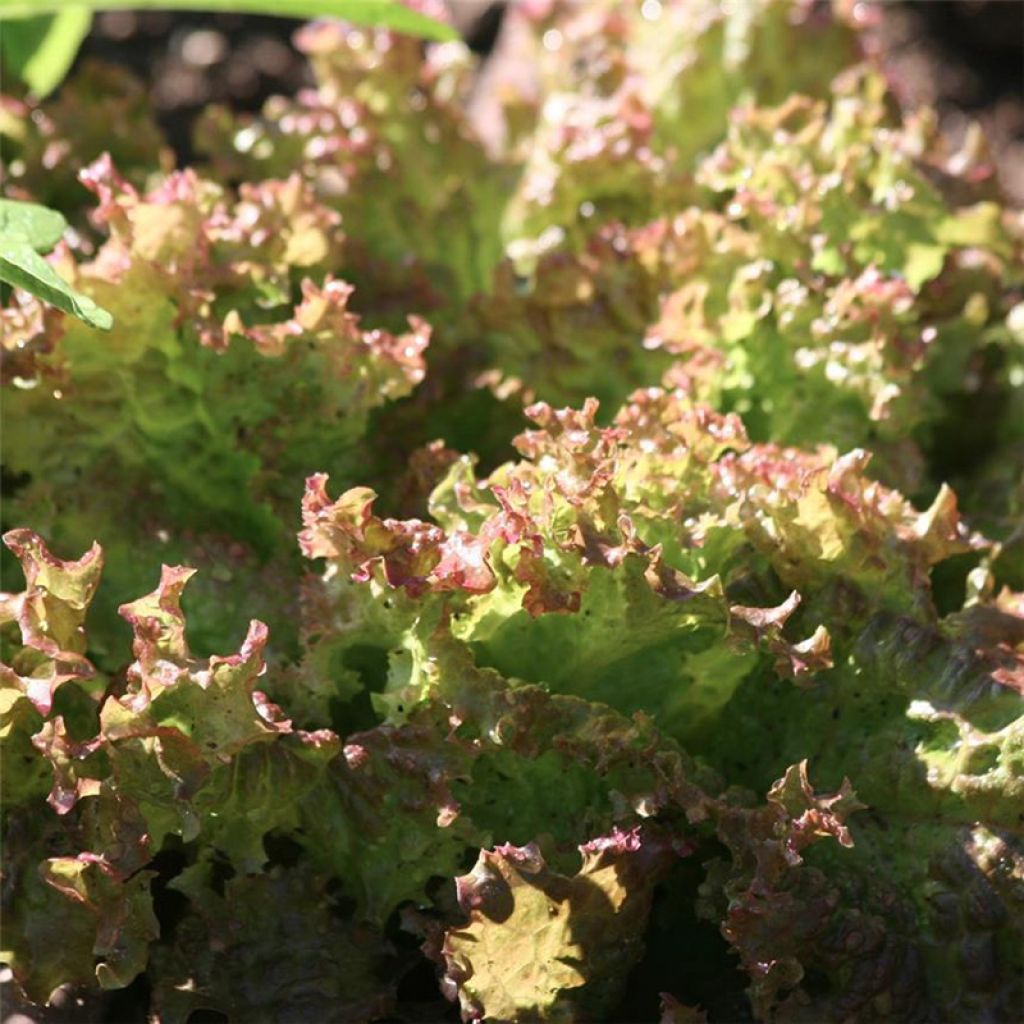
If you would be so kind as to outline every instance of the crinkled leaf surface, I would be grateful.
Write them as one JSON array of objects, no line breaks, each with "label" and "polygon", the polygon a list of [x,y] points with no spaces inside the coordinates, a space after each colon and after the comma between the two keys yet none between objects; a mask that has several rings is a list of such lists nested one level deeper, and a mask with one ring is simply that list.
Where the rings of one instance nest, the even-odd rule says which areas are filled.
[{"label": "crinkled leaf surface", "polygon": [[647,841],[638,832],[599,838],[582,848],[583,866],[571,878],[552,872],[535,846],[506,846],[482,852],[472,872],[457,880],[459,904],[469,919],[465,926],[447,932],[442,951],[448,979],[457,989],[465,1020],[498,1019],[572,1020],[585,1013],[600,1015],[612,1005],[625,976],[639,952],[638,944],[660,862],[673,855],[669,848]]},{"label": "crinkled leaf surface", "polygon": [[352,1024],[386,1015],[393,1004],[395,959],[386,940],[377,930],[346,921],[324,878],[303,867],[237,877],[219,887],[214,881],[215,864],[202,860],[176,878],[173,889],[189,898],[189,910],[176,929],[174,942],[156,956],[161,983],[155,995],[156,1008],[167,1024],[187,1021],[194,1010],[207,1009],[227,1014],[232,1019],[317,1020],[339,1024]]},{"label": "crinkled leaf surface", "polygon": [[475,89],[473,59],[460,43],[432,48],[388,30],[321,22],[300,33],[317,85],[252,117],[210,108],[198,128],[204,171],[174,170],[141,90],[118,74],[87,67],[53,101],[2,100],[10,192],[61,208],[73,226],[46,264],[117,318],[105,336],[18,290],[3,309],[4,512],[27,586],[0,601],[5,958],[34,1000],[66,981],[151,990],[150,1014],[184,1022],[197,1010],[240,1020],[492,1019],[837,1020],[1013,1019],[1020,1002],[1021,621],[1021,220],[1000,205],[976,134],[951,152],[928,112],[899,115],[877,73],[843,67],[865,5],[666,3],[511,6],[506,27],[537,80],[526,89]]}]

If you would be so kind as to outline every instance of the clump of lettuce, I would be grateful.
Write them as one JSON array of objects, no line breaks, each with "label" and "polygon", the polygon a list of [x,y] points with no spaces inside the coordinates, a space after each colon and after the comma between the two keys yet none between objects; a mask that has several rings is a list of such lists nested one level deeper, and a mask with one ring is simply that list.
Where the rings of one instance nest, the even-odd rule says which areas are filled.
[{"label": "clump of lettuce", "polygon": [[[255,621],[236,655],[192,657],[179,601],[192,571],[166,567],[157,591],[120,609],[135,635],[128,672],[97,684],[81,627],[103,563],[97,548],[75,563],[56,560],[34,533],[14,532],[6,540],[23,562],[28,589],[8,597],[5,758],[21,760],[23,785],[8,795],[12,862],[23,864],[10,891],[8,954],[20,983],[37,1000],[65,980],[120,986],[145,969],[161,1019],[176,1020],[199,1005],[240,1017],[327,996],[337,1019],[390,1012],[411,953],[396,946],[395,921],[422,938],[466,1020],[612,1018],[646,943],[685,960],[689,938],[651,915],[655,886],[663,886],[716,928],[739,960],[756,1015],[840,1019],[886,1009],[899,1017],[1012,1008],[1019,997],[1019,809],[1024,622],[1020,594],[995,592],[984,564],[971,574],[965,608],[941,617],[932,603],[929,570],[946,559],[986,548],[961,522],[949,490],[924,512],[863,474],[867,456],[750,444],[740,421],[692,403],[682,392],[639,391],[607,429],[594,425],[595,409],[531,409],[537,427],[516,439],[522,458],[477,481],[468,460],[455,462],[433,493],[430,521],[379,518],[366,488],[329,498],[323,475],[308,482],[301,547],[326,567],[308,582],[303,610],[304,659],[296,670],[265,666],[266,627]],[[280,920],[319,914],[332,943],[280,948]],[[33,924],[43,908],[75,938],[55,949]],[[154,917],[154,880],[185,898],[172,919]]]},{"label": "clump of lettuce", "polygon": [[515,176],[515,167],[490,157],[470,125],[465,108],[472,83],[470,54],[460,42],[433,47],[424,56],[421,41],[381,29],[375,30],[339,23],[315,23],[298,32],[295,44],[309,57],[318,85],[292,98],[271,98],[260,117],[236,116],[226,109],[210,107],[196,127],[196,145],[209,156],[216,174],[232,180],[301,174],[319,200],[340,213],[357,257],[355,283],[381,285],[374,280],[389,264],[405,268],[396,285],[404,291],[417,286],[438,305],[463,300],[485,286],[501,254],[500,217]]},{"label": "clump of lettuce", "polygon": [[66,271],[78,288],[111,310],[116,325],[104,338],[25,295],[4,310],[4,466],[13,479],[4,511],[9,521],[29,524],[69,551],[99,539],[105,544],[112,586],[105,612],[109,628],[116,605],[149,584],[154,569],[137,558],[140,550],[162,549],[168,561],[187,560],[216,569],[202,596],[204,642],[216,646],[249,605],[288,631],[294,495],[306,475],[330,462],[351,479],[366,457],[358,449],[371,409],[410,392],[422,378],[429,327],[413,316],[405,334],[365,329],[349,307],[352,287],[331,273],[344,265],[344,239],[337,214],[319,204],[298,176],[242,186],[237,196],[189,171],[175,172],[150,192],[140,193],[103,157],[82,176],[100,201],[94,218],[111,232],[93,260],[77,265],[65,250]]},{"label": "clump of lettuce", "polygon": [[197,128],[207,169],[170,171],[140,93],[97,69],[39,108],[6,102],[0,128],[18,140],[5,180],[13,192],[61,205],[75,225],[50,260],[116,320],[105,336],[16,291],[3,304],[5,588],[0,601],[0,807],[3,817],[3,958],[25,998],[44,1004],[61,984],[148,992],[150,1017],[169,1024],[212,1010],[234,1020],[722,1020],[1013,1019],[1021,1002],[1024,754],[1022,223],[1000,205],[976,139],[950,153],[927,114],[901,118],[874,72],[855,66],[857,10],[759,0],[752,3],[530,4],[512,12],[524,53],[541,56],[536,82],[503,102],[504,131],[485,143],[474,123],[473,62],[457,43],[430,48],[392,33],[321,23],[299,34],[318,85],[249,119],[211,109]]},{"label": "clump of lettuce", "polygon": [[[858,48],[851,16],[838,4],[828,13],[807,2],[783,3],[767,0],[731,5],[708,0],[647,6],[600,1],[591,4],[541,3],[523,8],[533,39],[532,59],[540,66],[536,123],[524,139],[518,131],[507,140],[523,159],[522,179],[502,223],[506,236],[525,250],[559,235],[581,243],[602,223],[642,224],[692,198],[694,161],[720,142],[732,108],[743,100],[774,104],[794,93],[813,88],[856,59]],[[517,128],[513,107],[510,127]]]},{"label": "clump of lettuce", "polygon": [[[999,206],[983,144],[974,132],[953,152],[928,112],[900,119],[880,77],[863,66],[836,75],[857,58],[858,11],[840,6],[831,17],[809,4],[532,5],[515,14],[519,37],[539,70],[505,101],[498,143],[486,146],[475,130],[465,56],[451,46],[420,55],[390,34],[321,26],[300,37],[317,71],[318,87],[292,100],[272,100],[262,117],[237,119],[215,110],[199,128],[197,137],[223,178],[300,172],[322,202],[339,211],[362,253],[350,275],[361,286],[366,266],[404,264],[439,330],[437,350],[456,353],[438,376],[453,381],[465,365],[471,387],[484,383],[504,402],[511,394],[577,404],[592,395],[614,409],[635,386],[684,383],[696,398],[743,414],[755,438],[799,445],[869,446],[875,453],[874,473],[922,500],[951,478],[995,537],[1012,539],[1021,478],[1020,218]],[[1005,553],[1000,572],[1020,586],[1019,553]],[[438,433],[460,433],[455,416],[438,420]],[[448,388],[442,405],[461,409],[465,401]],[[435,187],[418,187],[425,160]],[[992,451],[982,469],[976,451]]]},{"label": "clump of lettuce", "polygon": [[741,411],[754,437],[784,443],[871,447],[883,477],[908,491],[923,494],[946,479],[974,473],[978,449],[996,449],[999,462],[1020,467],[1020,219],[986,196],[978,180],[988,173],[981,153],[949,153],[926,115],[901,123],[890,115],[883,80],[863,68],[838,76],[826,101],[794,96],[775,107],[738,106],[732,113],[726,140],[697,166],[696,181],[705,190],[697,205],[677,206],[648,224],[599,226],[578,246],[565,241],[542,249],[533,268],[510,259],[498,271],[493,292],[476,304],[477,323],[494,348],[496,365],[538,397],[562,403],[596,395],[617,405],[633,386],[667,380],[723,410]]},{"label": "clump of lettuce", "polygon": [[[305,504],[304,551],[327,560],[327,571],[306,605],[314,620],[304,693],[313,698],[335,665],[337,693],[349,694],[357,678],[345,671],[346,653],[377,644],[388,671],[377,676],[373,707],[397,726],[440,701],[450,730],[487,744],[502,734],[479,720],[478,698],[462,693],[452,654],[519,687],[541,686],[555,698],[582,698],[646,722],[715,771],[713,807],[700,803],[727,853],[704,860],[697,905],[740,955],[756,1015],[841,1019],[886,1009],[901,1018],[951,1011],[970,1017],[986,1007],[1007,1015],[1019,994],[1019,837],[1022,629],[1020,595],[995,589],[984,565],[971,572],[964,610],[941,616],[934,604],[929,576],[936,565],[986,546],[964,526],[948,488],[923,512],[865,475],[867,454],[751,445],[736,417],[722,417],[676,393],[647,390],[635,394],[607,429],[594,426],[595,410],[531,409],[538,426],[516,440],[524,459],[477,481],[468,462],[457,462],[432,496],[432,522],[380,519],[363,489],[328,500],[321,477],[312,480]],[[511,797],[516,776],[506,762],[509,797],[491,812],[465,789],[469,815],[485,814],[508,843],[534,843],[545,860],[566,855],[565,824],[601,806],[589,792],[578,814],[570,810],[578,782],[533,779]],[[549,882],[535,851],[480,861],[483,906],[507,891],[503,910],[469,912],[508,926],[505,944],[542,942],[530,907],[549,887],[549,927],[557,932],[562,899],[572,907],[572,883]],[[463,934],[446,962],[467,1018],[509,1013],[478,1008],[480,973],[521,961],[495,959],[497,939],[478,934],[480,966]],[[609,795],[613,812],[623,799],[647,826],[675,820],[664,803],[670,783],[640,801],[628,788]],[[558,807],[525,828],[516,818],[554,786]],[[707,841],[687,806],[688,824],[674,823],[676,842]],[[550,951],[543,983],[571,987]],[[755,810],[733,790],[723,784],[767,794],[768,804]],[[524,983],[518,1013],[528,1015],[536,994]],[[508,999],[508,982],[495,979],[491,999]],[[560,996],[548,993],[550,1019],[559,1019]],[[807,776],[837,795],[815,798]],[[803,846],[821,834],[838,839],[806,851]]]}]

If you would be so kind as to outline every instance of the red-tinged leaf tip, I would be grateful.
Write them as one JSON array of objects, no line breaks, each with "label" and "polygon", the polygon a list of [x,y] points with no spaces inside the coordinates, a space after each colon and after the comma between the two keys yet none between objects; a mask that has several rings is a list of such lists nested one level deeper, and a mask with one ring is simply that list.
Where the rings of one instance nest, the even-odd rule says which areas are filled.
[{"label": "red-tinged leaf tip", "polygon": [[4,595],[3,615],[17,621],[24,650],[36,652],[27,662],[15,655],[11,666],[2,666],[4,679],[26,696],[40,714],[49,715],[57,688],[68,681],[90,679],[96,670],[84,655],[86,645],[84,622],[103,570],[103,553],[97,543],[79,560],[65,561],[54,556],[40,536],[29,529],[10,530],[3,538],[6,545],[19,558],[26,580],[26,590],[19,595]]},{"label": "red-tinged leaf tip", "polygon": [[804,641],[792,643],[783,636],[782,629],[801,602],[801,595],[794,590],[782,604],[774,608],[757,608],[732,605],[730,609],[736,633],[775,655],[775,669],[781,676],[798,680],[805,676],[832,667],[830,634],[823,625],[817,626],[813,635]]},{"label": "red-tinged leaf tip", "polygon": [[80,741],[73,740],[68,733],[63,717],[59,715],[44,724],[39,732],[32,737],[32,745],[53,765],[54,781],[47,801],[58,815],[65,815],[73,809],[81,798],[99,793],[101,781],[78,772],[79,765],[102,747],[103,739],[99,737]]},{"label": "red-tinged leaf tip", "polygon": [[487,561],[490,544],[486,537],[476,537],[464,531],[454,531],[440,546],[441,557],[431,574],[439,589],[447,588],[464,590],[468,593],[488,593],[496,584],[496,578]]},{"label": "red-tinged leaf tip", "polygon": [[768,801],[782,808],[793,821],[793,836],[798,849],[812,841],[811,837],[832,836],[843,846],[850,847],[853,841],[845,821],[846,817],[867,807],[856,798],[848,779],[844,779],[838,792],[825,796],[817,796],[810,785],[806,759],[788,768],[784,776],[775,783],[768,792]]},{"label": "red-tinged leaf tip", "polygon": [[245,637],[238,653],[226,656],[214,656],[209,659],[209,666],[211,670],[221,666],[233,667],[244,666],[257,667],[256,676],[261,675],[265,669],[263,655],[269,636],[269,630],[265,623],[258,620],[251,620]]},{"label": "red-tinged leaf tip", "polygon": [[180,665],[188,661],[189,653],[186,637],[185,617],[180,604],[183,590],[197,570],[188,567],[163,565],[161,571],[161,579],[155,591],[119,608],[119,613],[131,626],[134,634],[133,651],[139,663],[148,666],[164,659]]},{"label": "red-tinged leaf tip", "polygon": [[730,607],[731,613],[758,631],[782,627],[800,604],[801,600],[800,594],[794,589],[784,602],[775,608],[760,608],[735,605]]},{"label": "red-tinged leaf tip", "polygon": [[8,531],[3,536],[4,543],[20,561],[26,580],[27,589],[42,588],[59,600],[84,610],[92,600],[99,582],[103,566],[103,551],[97,542],[78,560],[63,560],[52,554],[43,538],[32,530],[20,528]]},{"label": "red-tinged leaf tip", "polygon": [[636,826],[628,831],[615,827],[610,834],[592,839],[578,847],[584,856],[605,853],[621,854],[638,852],[643,844],[642,826]]},{"label": "red-tinged leaf tip", "polygon": [[113,214],[119,211],[118,197],[122,195],[132,200],[138,200],[138,194],[131,184],[119,174],[109,153],[105,152],[79,172],[79,181],[98,197],[100,205],[95,215],[101,223],[110,220]]},{"label": "red-tinged leaf tip", "polygon": [[[443,530],[419,520],[379,519],[371,510],[377,494],[365,487],[351,488],[332,503],[326,493],[326,478],[321,475],[309,478],[303,506],[304,529],[299,536],[301,549],[307,557],[329,557],[354,580],[369,580],[378,568],[388,585],[407,589],[411,593],[418,593],[435,583],[434,570],[442,558]],[[471,564],[466,571],[472,576],[475,568]]]}]

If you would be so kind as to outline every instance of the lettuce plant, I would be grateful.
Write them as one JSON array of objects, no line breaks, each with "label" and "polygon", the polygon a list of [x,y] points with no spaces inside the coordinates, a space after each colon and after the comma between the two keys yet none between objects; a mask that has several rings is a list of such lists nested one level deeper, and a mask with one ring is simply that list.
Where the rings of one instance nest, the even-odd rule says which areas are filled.
[{"label": "lettuce plant", "polygon": [[[293,999],[302,944],[284,954],[269,989],[258,974],[280,934],[266,901],[290,903],[295,887],[339,908],[323,926],[362,951],[343,968],[326,955],[312,961],[345,1006],[394,997],[385,924],[403,906],[468,1019],[609,1015],[647,938],[686,954],[686,936],[659,932],[650,917],[653,886],[672,884],[690,857],[699,878],[688,896],[740,956],[755,1013],[841,1019],[885,1004],[900,1016],[1014,1006],[1019,969],[1016,814],[1019,806],[1021,599],[976,570],[964,610],[940,617],[931,600],[929,568],[985,543],[961,523],[949,490],[923,512],[864,475],[865,454],[806,453],[747,442],[741,423],[668,392],[639,391],[608,429],[594,426],[594,410],[531,409],[538,427],[517,439],[524,457],[477,482],[466,459],[455,462],[431,499],[434,523],[377,517],[371,492],[357,488],[331,500],[323,476],[311,477],[303,507],[302,550],[327,565],[308,585],[303,610],[306,656],[295,670],[264,670],[265,626],[254,621],[238,654],[199,660],[189,654],[179,599],[191,571],[166,567],[157,591],[120,609],[134,630],[134,661],[120,683],[98,687],[80,627],[102,567],[98,548],[76,563],[59,562],[32,533],[8,535],[25,568],[28,590],[10,598],[9,751],[34,767],[10,812],[15,821],[49,786],[49,811],[21,827],[45,832],[51,852],[39,881],[27,871],[13,906],[72,917],[77,941],[55,953],[26,923],[13,953],[17,976],[38,996],[57,980],[86,980],[97,956],[101,983],[119,984],[146,968],[167,1018],[207,1005],[243,1016]],[[142,866],[161,850],[178,852],[171,887],[189,900],[185,918],[158,939]],[[432,887],[442,878],[457,879],[454,905]],[[238,983],[215,966],[234,947]],[[295,851],[276,866],[273,843],[288,838]]]},{"label": "lettuce plant", "polygon": [[24,518],[72,549],[99,537],[107,545],[113,587],[106,618],[153,573],[136,555],[141,546],[163,545],[169,559],[216,565],[219,580],[207,597],[211,645],[257,588],[268,592],[258,607],[271,609],[292,550],[287,522],[291,493],[327,459],[342,471],[356,453],[369,410],[412,389],[422,377],[429,328],[415,317],[405,334],[363,329],[348,306],[352,288],[323,271],[340,259],[344,243],[337,214],[319,205],[299,178],[243,186],[236,198],[190,171],[174,173],[150,193],[139,194],[104,158],[89,168],[83,179],[100,199],[95,216],[111,233],[93,261],[72,267],[78,285],[110,308],[116,324],[100,346],[86,329],[36,306],[30,298],[6,310],[5,347],[13,353],[6,414],[5,467],[22,478],[9,500],[15,518]]},{"label": "lettuce plant", "polygon": [[[596,394],[616,404],[635,384],[656,383],[665,375],[718,407],[742,412],[754,436],[792,444],[869,445],[887,479],[914,492],[961,472],[972,451],[993,443],[1007,454],[1020,440],[1020,219],[985,197],[977,180],[987,173],[981,154],[942,152],[943,142],[926,116],[895,126],[886,109],[882,79],[861,68],[835,79],[828,102],[794,96],[777,107],[737,107],[724,143],[698,166],[697,181],[708,190],[701,203],[632,229],[619,224],[597,229],[578,252],[565,243],[542,252],[525,288],[513,260],[499,269],[494,292],[478,305],[479,327],[491,341],[500,367],[540,397],[561,402]],[[964,419],[978,428],[958,436]]]},{"label": "lettuce plant", "polygon": [[543,3],[526,6],[536,37],[534,57],[541,65],[542,93],[535,130],[524,143],[525,169],[503,225],[508,236],[524,244],[559,231],[580,242],[602,222],[644,223],[691,196],[693,163],[721,140],[730,110],[742,100],[776,104],[854,61],[858,48],[848,18],[838,4],[831,18],[802,1],[786,5],[769,0],[733,5],[697,0],[692,4],[630,5],[602,2],[585,5]]},{"label": "lettuce plant", "polygon": [[471,120],[473,62],[459,43],[426,48],[393,32],[322,23],[299,33],[318,85],[249,119],[210,109],[197,129],[207,166],[172,171],[139,93],[93,69],[51,101],[5,101],[3,128],[21,137],[6,177],[13,196],[60,205],[73,224],[46,264],[115,319],[103,335],[19,290],[3,306],[5,590],[0,601],[0,807],[3,817],[3,955],[24,998],[45,1004],[60,985],[130,990],[155,1022],[185,1024],[213,1011],[233,1020],[843,1021],[1016,1019],[1023,994],[1024,602],[1021,469],[1024,367],[1020,215],[1001,206],[976,138],[951,153],[928,114],[900,115],[877,72],[855,64],[856,11],[762,1],[753,4],[527,5],[516,12],[526,53],[543,55],[533,92],[508,98],[504,139],[484,144]]}]

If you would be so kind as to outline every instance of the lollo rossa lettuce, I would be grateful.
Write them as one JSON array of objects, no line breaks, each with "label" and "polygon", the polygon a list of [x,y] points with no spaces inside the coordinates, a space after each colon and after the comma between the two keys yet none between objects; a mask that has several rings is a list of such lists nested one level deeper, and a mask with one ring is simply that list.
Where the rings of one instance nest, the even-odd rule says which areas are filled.
[{"label": "lollo rossa lettuce", "polygon": [[857,60],[865,4],[529,2],[509,9],[510,36],[533,77],[501,96],[497,135],[480,122],[475,60],[460,43],[425,47],[392,32],[320,22],[298,33],[318,84],[249,118],[211,108],[196,126],[203,169],[173,169],[143,95],[119,74],[88,66],[53,101],[3,100],[10,192],[60,206],[73,226],[49,260],[116,319],[104,336],[19,291],[3,298],[4,593],[0,597],[0,753],[4,880],[0,951],[21,1000],[44,1005],[63,987],[125,992],[109,1007],[163,1024],[282,1021],[1016,1021],[1024,993],[1024,308],[1021,213],[1003,206],[979,135],[951,151],[930,111],[899,112],[878,69]]}]

